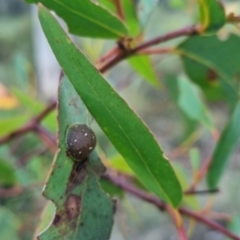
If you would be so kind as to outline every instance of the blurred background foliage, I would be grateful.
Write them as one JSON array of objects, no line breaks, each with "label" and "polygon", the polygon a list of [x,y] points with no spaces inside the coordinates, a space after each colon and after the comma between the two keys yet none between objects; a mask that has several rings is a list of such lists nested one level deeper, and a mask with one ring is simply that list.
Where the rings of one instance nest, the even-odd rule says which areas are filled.
[{"label": "blurred background foliage", "polygon": [[[187,188],[198,168],[211,155],[215,145],[212,135],[212,126],[219,132],[223,129],[229,115],[229,107],[225,100],[218,91],[208,92],[189,81],[185,74],[180,58],[173,54],[151,56],[151,61],[147,58],[142,58],[141,63],[149,66],[148,71],[141,72],[141,64],[132,58],[128,61],[123,61],[105,74],[109,81],[143,119],[150,128],[162,147],[165,153],[171,160],[184,189]],[[34,6],[30,6],[21,0],[0,0],[0,138],[21,127],[43,110],[48,102],[56,99],[59,69],[50,50],[45,50],[42,38],[36,39],[36,35],[41,33],[34,16],[36,10]],[[41,192],[54,156],[54,150],[35,133],[31,132],[0,146],[0,240],[32,239],[37,226],[41,219],[41,214],[48,203],[42,196]],[[106,182],[102,181],[102,186],[110,193],[119,197],[117,213],[115,217],[115,223],[111,239],[116,240],[129,239],[159,239],[168,240],[177,239],[173,225],[167,214],[156,211],[155,207],[127,194]],[[184,205],[206,213],[213,218],[232,229],[239,230],[240,204],[239,180],[240,161],[239,163],[240,150],[239,145],[231,159],[230,165],[226,172],[220,185],[222,191],[215,196],[185,197]],[[151,0],[149,4],[143,1],[139,13],[145,40],[155,37],[197,22],[198,12],[196,1],[192,0],[183,0],[157,1]],[[109,167],[118,169],[131,175],[131,170],[124,164],[123,160],[96,124],[92,121],[92,126],[95,130],[98,139],[99,151],[104,163]],[[92,61],[96,62],[102,54],[114,46],[114,41],[73,37],[75,42]],[[190,239],[225,239],[222,235],[196,223],[192,220],[186,219]],[[50,134],[56,135],[56,112],[53,112],[44,119],[42,124]],[[225,25],[217,34],[220,39],[227,41],[230,32],[239,35],[239,25]],[[234,12],[236,16],[240,14],[240,1],[223,1],[224,6],[227,13]],[[163,43],[162,47],[173,47],[182,42],[182,38]],[[202,182],[198,188],[207,189],[206,183]],[[195,104],[204,112],[195,111]],[[48,70],[44,68],[45,59],[49,66]],[[197,69],[188,75],[195,74],[197,78]],[[133,32],[137,30],[133,23]],[[194,101],[198,102],[194,104],[186,104]]]}]

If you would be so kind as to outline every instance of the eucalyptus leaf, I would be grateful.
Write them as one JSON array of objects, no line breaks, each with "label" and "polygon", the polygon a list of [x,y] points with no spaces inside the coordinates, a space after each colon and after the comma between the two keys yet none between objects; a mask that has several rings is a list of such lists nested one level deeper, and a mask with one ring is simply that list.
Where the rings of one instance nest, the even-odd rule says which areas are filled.
[{"label": "eucalyptus leaf", "polygon": [[50,226],[38,236],[40,240],[65,239],[81,239],[90,240],[95,239],[104,240],[108,240],[110,236],[113,222],[114,205],[111,200],[101,188],[99,182],[99,178],[105,170],[95,150],[85,159],[85,162],[74,162],[66,153],[67,149],[66,142],[66,134],[69,126],[78,122],[86,124],[88,121],[88,112],[75,90],[67,78],[68,77],[64,77],[61,82],[59,92],[58,119],[59,129],[58,134],[59,144],[59,149],[56,155],[53,165],[53,169],[48,180],[43,194],[49,199],[53,201],[56,206],[56,211],[55,216]]},{"label": "eucalyptus leaf", "polygon": [[234,111],[225,128],[224,129],[216,146],[213,154],[212,159],[207,176],[207,181],[210,188],[216,188],[220,180],[226,169],[226,167],[230,159],[232,153],[240,141],[240,100],[239,100],[235,107]]},{"label": "eucalyptus leaf", "polygon": [[157,87],[159,87],[159,81],[150,59],[149,56],[143,55],[137,55],[129,58],[128,60],[133,69],[149,83],[154,86]]},{"label": "eucalyptus leaf", "polygon": [[231,105],[236,103],[238,94],[239,82],[240,77],[239,70],[240,55],[237,53],[240,52],[240,38],[234,35],[230,35],[227,40],[222,41],[215,36],[194,36],[190,37],[181,43],[176,49],[177,52],[181,57],[185,71],[192,81],[197,84],[203,89],[205,94],[211,99],[226,98]]},{"label": "eucalyptus leaf", "polygon": [[63,19],[67,23],[68,27],[70,33],[77,35],[98,38],[119,38],[124,36],[128,33],[126,28],[122,21],[100,6],[89,0],[57,0],[53,1],[45,0],[25,0],[29,3],[41,3],[51,10],[55,11],[57,15]]},{"label": "eucalyptus leaf", "polygon": [[158,144],[150,131],[141,120],[126,103],[106,81],[99,72],[77,48],[68,37],[58,23],[45,7],[40,6],[39,12],[39,16],[42,27],[52,49],[59,63],[90,112],[105,133],[119,152],[124,158],[145,186],[153,192],[174,206],[178,205],[182,197],[182,191],[177,178],[169,162],[164,155]]},{"label": "eucalyptus leaf", "polygon": [[137,15],[137,4],[135,1],[131,0],[123,0],[122,2],[124,13],[125,21],[129,31],[129,35],[132,37],[133,37],[137,36],[140,32],[140,24]]}]

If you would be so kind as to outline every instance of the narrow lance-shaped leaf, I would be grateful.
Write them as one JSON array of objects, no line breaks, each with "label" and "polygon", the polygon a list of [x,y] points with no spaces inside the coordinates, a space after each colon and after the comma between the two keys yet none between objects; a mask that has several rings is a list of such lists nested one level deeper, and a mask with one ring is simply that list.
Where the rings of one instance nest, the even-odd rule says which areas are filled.
[{"label": "narrow lance-shaped leaf", "polygon": [[76,35],[92,37],[99,38],[119,38],[124,36],[127,34],[127,30],[124,24],[116,17],[100,6],[96,4],[89,0],[59,0],[55,1],[43,0],[26,0],[27,2],[32,3],[41,3],[45,5],[49,9],[55,11],[57,15],[64,19],[68,26],[69,32]]},{"label": "narrow lance-shaped leaf", "polygon": [[223,131],[216,147],[215,148],[212,158],[212,160],[207,176],[207,180],[209,187],[213,188],[217,187],[218,184],[223,174],[229,160],[233,151],[239,142],[240,140],[240,100],[236,105],[235,109],[228,123]]},{"label": "narrow lance-shaped leaf", "polygon": [[182,195],[182,190],[174,172],[168,160],[164,157],[163,153],[158,144],[149,130],[139,118],[129,107],[126,103],[114,90],[106,81],[99,72],[77,48],[70,40],[58,23],[49,12],[44,7],[40,6],[39,16],[42,27],[52,49],[58,61],[71,82],[91,113],[105,133],[133,170],[146,187],[156,194],[175,206],[179,205]]},{"label": "narrow lance-shaped leaf", "polygon": [[69,126],[76,123],[87,124],[87,116],[88,112],[86,108],[68,79],[64,77],[61,82],[59,90],[58,119],[58,144],[59,150],[56,155],[51,174],[44,190],[44,196],[53,201],[56,206],[56,212],[52,223],[45,231],[40,234],[39,240],[54,240],[52,239],[74,240],[80,239],[89,240],[95,239],[102,240],[108,240],[112,229],[114,209],[114,205],[110,198],[102,190],[99,183],[99,177],[105,170],[97,154],[94,150],[83,163],[75,162],[66,154],[67,149],[66,142],[66,134]]},{"label": "narrow lance-shaped leaf", "polygon": [[203,30],[206,32],[210,32],[215,31],[221,28],[225,23],[226,19],[224,9],[220,2],[216,0],[198,0],[199,6],[200,16],[200,20],[202,24]]},{"label": "narrow lance-shaped leaf", "polygon": [[137,56],[130,57],[128,60],[133,69],[148,82],[152,85],[156,87],[159,86],[159,81],[150,59],[149,56],[145,55],[135,55]]},{"label": "narrow lance-shaped leaf", "polygon": [[125,21],[127,25],[129,31],[129,35],[132,37],[133,37],[137,36],[140,32],[140,23],[137,16],[137,5],[135,1],[129,0],[123,0],[122,2],[124,13]]}]

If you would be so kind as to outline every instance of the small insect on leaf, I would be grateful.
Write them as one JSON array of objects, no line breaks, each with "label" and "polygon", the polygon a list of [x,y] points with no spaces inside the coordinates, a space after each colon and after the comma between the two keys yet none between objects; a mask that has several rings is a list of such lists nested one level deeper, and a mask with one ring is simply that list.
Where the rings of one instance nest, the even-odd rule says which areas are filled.
[{"label": "small insect on leaf", "polygon": [[92,152],[96,145],[96,137],[94,133],[91,128],[90,128],[85,124],[81,124],[77,123],[69,126],[67,132],[66,139],[67,155],[68,155],[74,160],[78,162],[82,161]]}]

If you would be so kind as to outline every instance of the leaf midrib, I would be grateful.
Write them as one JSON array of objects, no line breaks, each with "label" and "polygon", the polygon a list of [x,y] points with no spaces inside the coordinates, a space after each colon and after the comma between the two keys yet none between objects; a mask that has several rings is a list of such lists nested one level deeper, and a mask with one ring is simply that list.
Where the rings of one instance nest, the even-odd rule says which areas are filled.
[{"label": "leaf midrib", "polygon": [[[88,80],[86,80],[86,84],[87,83],[92,90],[97,96],[98,97],[98,101],[102,102],[102,103],[105,107],[108,112],[119,128],[123,133],[123,134],[128,140],[135,151],[139,157],[142,161],[147,170],[147,171],[157,184],[160,188],[167,198],[169,201],[169,196],[167,195],[165,190],[162,188],[161,184],[157,181],[155,177],[149,168],[145,160],[142,156],[138,150],[135,146],[135,145],[126,133],[122,127],[122,125],[118,123],[117,119],[114,116],[108,107],[105,103],[101,98],[98,93],[92,85]],[[82,71],[82,75],[84,75],[85,79],[87,79],[88,79],[86,75]],[[76,63],[76,67],[78,68],[78,66]],[[78,70],[81,72],[81,71],[79,68]],[[168,161],[166,160],[164,159],[164,161]],[[78,49],[75,50],[79,51]],[[145,125],[144,122],[143,124]]]}]

